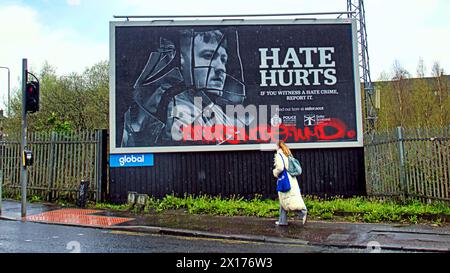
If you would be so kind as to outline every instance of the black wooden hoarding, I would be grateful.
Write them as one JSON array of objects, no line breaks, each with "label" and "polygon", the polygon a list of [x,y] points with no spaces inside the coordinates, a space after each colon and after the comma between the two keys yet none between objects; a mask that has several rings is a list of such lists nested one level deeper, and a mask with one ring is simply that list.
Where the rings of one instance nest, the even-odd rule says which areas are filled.
[{"label": "black wooden hoarding", "polygon": [[[151,195],[160,198],[173,193],[178,196],[186,194],[200,195],[204,194],[227,197],[235,195],[246,197],[251,197],[259,194],[267,198],[276,198],[276,181],[272,174],[274,153],[265,151],[237,151],[233,152],[179,153],[155,154],[155,167],[110,168],[110,199],[115,202],[125,202],[128,190]],[[298,180],[303,194],[323,196],[341,196],[348,197],[365,194],[365,180],[363,148],[338,148],[336,149],[316,149],[294,150],[294,154],[301,162],[303,169],[303,173]]]}]

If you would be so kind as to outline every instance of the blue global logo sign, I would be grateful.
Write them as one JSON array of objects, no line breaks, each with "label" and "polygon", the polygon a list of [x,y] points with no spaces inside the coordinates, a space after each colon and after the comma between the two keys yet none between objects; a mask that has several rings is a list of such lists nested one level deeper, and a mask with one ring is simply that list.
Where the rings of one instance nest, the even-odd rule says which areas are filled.
[{"label": "blue global logo sign", "polygon": [[124,166],[127,163],[144,163],[144,155],[139,156],[135,157],[134,155],[129,156],[125,155],[119,158],[119,162],[120,166]]},{"label": "blue global logo sign", "polygon": [[111,154],[110,157],[110,167],[134,167],[153,166],[154,164],[153,154]]}]

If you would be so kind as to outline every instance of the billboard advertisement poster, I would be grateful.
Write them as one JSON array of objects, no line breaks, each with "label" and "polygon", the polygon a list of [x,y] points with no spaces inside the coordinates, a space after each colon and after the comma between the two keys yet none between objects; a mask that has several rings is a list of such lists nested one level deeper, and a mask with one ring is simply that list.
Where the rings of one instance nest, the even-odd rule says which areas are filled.
[{"label": "billboard advertisement poster", "polygon": [[362,120],[358,52],[355,21],[350,19],[322,20],[284,20],[204,21],[160,21],[110,22],[110,66],[110,117],[111,153],[147,153],[201,151],[254,150],[272,147],[277,140],[283,140],[293,148],[321,148],[362,147]]}]

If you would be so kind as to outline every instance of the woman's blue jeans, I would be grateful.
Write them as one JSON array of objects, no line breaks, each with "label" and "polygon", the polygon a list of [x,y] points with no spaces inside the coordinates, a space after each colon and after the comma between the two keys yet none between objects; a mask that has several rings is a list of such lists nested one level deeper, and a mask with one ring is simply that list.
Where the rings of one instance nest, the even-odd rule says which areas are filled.
[{"label": "woman's blue jeans", "polygon": [[[280,225],[288,224],[287,217],[287,211],[283,209],[283,208],[280,203],[280,211],[279,221],[278,221]],[[307,209],[305,207],[305,209],[298,211],[297,212],[301,220],[306,213],[307,213]]]}]

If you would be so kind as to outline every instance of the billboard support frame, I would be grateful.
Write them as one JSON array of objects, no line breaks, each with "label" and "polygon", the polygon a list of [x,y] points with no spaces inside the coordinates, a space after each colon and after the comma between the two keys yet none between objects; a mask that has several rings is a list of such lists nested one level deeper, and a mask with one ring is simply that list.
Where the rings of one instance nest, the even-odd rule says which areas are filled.
[{"label": "billboard support frame", "polygon": [[275,17],[298,16],[313,16],[336,15],[340,18],[345,15],[349,16],[357,13],[353,11],[343,11],[341,12],[323,12],[303,13],[271,14],[248,14],[234,15],[230,14],[222,15],[113,15],[113,18],[118,19],[125,19],[127,22],[131,19],[146,19],[157,18],[155,19],[164,18],[174,19],[181,18],[228,18],[232,17],[233,18],[237,17],[240,18],[263,17]]}]

